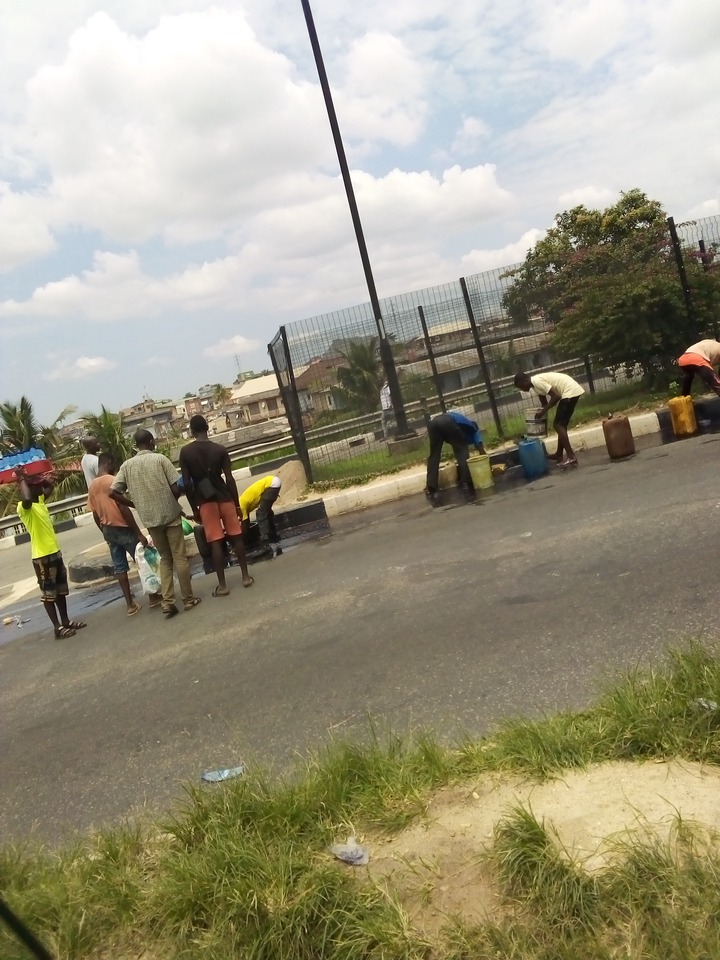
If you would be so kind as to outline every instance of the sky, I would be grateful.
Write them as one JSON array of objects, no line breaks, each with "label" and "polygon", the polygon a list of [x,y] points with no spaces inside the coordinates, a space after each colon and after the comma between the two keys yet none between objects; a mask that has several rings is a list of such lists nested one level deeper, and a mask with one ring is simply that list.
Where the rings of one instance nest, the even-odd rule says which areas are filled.
[{"label": "sky", "polygon": [[[280,325],[367,301],[368,296],[300,0],[104,0],[0,0],[0,399],[16,402],[25,393],[46,423],[70,403],[80,412],[129,406],[145,396],[178,398],[206,383],[231,383],[239,370],[269,368],[266,347]],[[577,204],[603,208],[635,186],[659,201],[678,222],[720,212],[720,132],[715,94],[720,84],[720,4],[715,0],[482,0],[448,5],[447,0],[313,0],[313,8],[379,295],[386,297],[519,261],[560,212]]]}]

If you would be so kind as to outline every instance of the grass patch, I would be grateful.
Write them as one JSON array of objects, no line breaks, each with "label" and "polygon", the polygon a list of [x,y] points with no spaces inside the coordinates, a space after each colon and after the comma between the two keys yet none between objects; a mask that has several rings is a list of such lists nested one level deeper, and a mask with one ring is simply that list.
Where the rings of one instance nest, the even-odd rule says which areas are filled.
[{"label": "grass patch", "polygon": [[[606,687],[588,710],[540,719],[507,721],[491,737],[443,746],[428,734],[406,739],[372,727],[364,744],[336,742],[309,758],[289,780],[273,780],[259,772],[217,788],[188,788],[187,799],[160,823],[106,830],[58,851],[5,847],[0,853],[0,884],[5,898],[62,960],[144,957],[274,960],[470,960],[495,958],[662,960],[720,956],[720,925],[714,921],[720,911],[720,861],[716,839],[695,833],[680,821],[668,843],[646,837],[618,845],[611,866],[591,875],[558,843],[551,826],[536,820],[529,809],[517,808],[497,825],[490,859],[502,904],[501,916],[476,927],[455,918],[431,941],[412,927],[392,889],[332,862],[325,852],[327,844],[352,832],[359,837],[391,835],[424,815],[433,790],[502,770],[546,779],[560,771],[606,760],[680,757],[720,765],[720,712],[697,703],[699,699],[720,702],[720,659],[696,643],[673,652],[655,669],[633,672]],[[1,929],[0,957],[17,960],[27,956],[5,929]]]}]

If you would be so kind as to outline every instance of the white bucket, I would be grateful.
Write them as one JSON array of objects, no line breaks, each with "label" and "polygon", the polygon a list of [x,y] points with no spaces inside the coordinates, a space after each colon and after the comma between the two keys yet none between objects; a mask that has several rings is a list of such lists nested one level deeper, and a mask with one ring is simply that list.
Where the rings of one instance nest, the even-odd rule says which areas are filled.
[{"label": "white bucket", "polygon": [[526,411],[525,424],[525,432],[527,437],[547,437],[547,415],[540,419],[536,419],[536,409]]}]

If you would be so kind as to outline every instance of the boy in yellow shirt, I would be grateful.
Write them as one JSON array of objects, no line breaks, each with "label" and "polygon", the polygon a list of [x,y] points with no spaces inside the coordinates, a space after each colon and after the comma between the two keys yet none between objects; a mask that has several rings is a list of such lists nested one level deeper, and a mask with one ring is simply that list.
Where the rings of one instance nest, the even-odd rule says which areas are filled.
[{"label": "boy in yellow shirt", "polygon": [[282,480],[279,476],[268,476],[257,481],[245,490],[239,499],[241,518],[244,530],[249,526],[249,514],[256,509],[256,519],[259,529],[261,542],[265,547],[265,555],[276,557],[282,554],[274,519],[273,506],[280,494]]},{"label": "boy in yellow shirt", "polygon": [[46,501],[54,486],[52,476],[48,474],[42,476],[39,483],[29,484],[22,468],[16,470],[18,480],[20,499],[16,512],[30,536],[32,562],[41,592],[42,603],[53,625],[55,637],[60,640],[74,636],[77,630],[87,627],[85,622],[69,620],[66,598],[69,592],[67,573]]}]

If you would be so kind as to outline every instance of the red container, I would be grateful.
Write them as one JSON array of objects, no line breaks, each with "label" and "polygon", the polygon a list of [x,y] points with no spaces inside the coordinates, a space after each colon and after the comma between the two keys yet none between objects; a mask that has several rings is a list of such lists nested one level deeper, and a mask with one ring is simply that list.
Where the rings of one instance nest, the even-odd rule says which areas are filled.
[{"label": "red container", "polygon": [[[28,478],[44,474],[50,472],[53,468],[52,462],[48,458],[21,465],[21,466]],[[6,484],[17,483],[17,477],[16,475],[17,467],[14,467],[0,471],[0,484]]]}]

